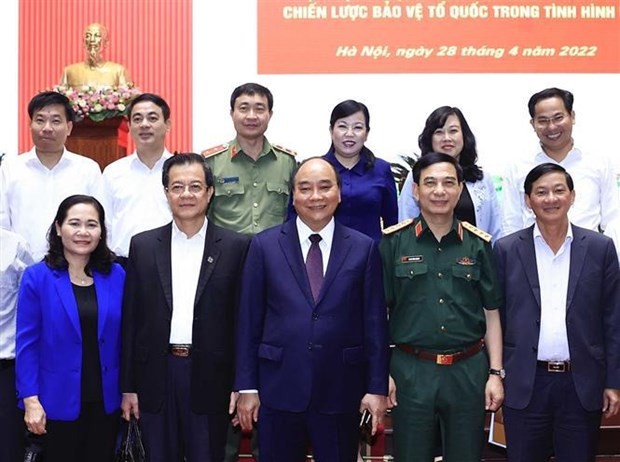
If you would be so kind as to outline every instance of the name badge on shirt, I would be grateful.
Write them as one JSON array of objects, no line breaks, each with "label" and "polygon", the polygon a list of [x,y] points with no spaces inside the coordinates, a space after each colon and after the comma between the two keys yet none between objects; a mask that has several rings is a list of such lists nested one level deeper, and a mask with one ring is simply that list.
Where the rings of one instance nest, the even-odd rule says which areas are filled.
[{"label": "name badge on shirt", "polygon": [[401,259],[401,263],[418,263],[423,262],[423,256],[421,255],[416,255],[412,256],[402,256]]},{"label": "name badge on shirt", "polygon": [[239,183],[239,177],[237,176],[235,177],[222,177],[217,179],[217,182],[220,184]]},{"label": "name badge on shirt", "polygon": [[472,266],[476,264],[476,260],[472,258],[465,256],[464,257],[458,258],[456,261],[457,264],[465,266]]}]

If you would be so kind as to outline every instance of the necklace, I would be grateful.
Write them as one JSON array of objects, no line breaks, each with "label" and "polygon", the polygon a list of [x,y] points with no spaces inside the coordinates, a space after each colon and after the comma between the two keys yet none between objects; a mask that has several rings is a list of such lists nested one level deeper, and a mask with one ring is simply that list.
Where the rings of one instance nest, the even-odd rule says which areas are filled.
[{"label": "necklace", "polygon": [[73,281],[75,281],[79,282],[80,285],[86,285],[88,276],[84,275],[85,276],[78,276],[69,270],[70,277],[73,283]]}]

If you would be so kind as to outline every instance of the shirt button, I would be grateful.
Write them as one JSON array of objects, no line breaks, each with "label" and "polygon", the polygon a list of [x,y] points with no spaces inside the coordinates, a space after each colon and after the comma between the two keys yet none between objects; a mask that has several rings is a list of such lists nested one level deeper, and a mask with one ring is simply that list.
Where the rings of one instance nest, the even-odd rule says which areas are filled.
[{"label": "shirt button", "polygon": [[256,208],[258,207],[258,203],[254,202],[256,203],[253,203],[253,207]]},{"label": "shirt button", "polygon": [[439,301],[440,304],[444,304],[444,299],[442,298],[440,298]]}]

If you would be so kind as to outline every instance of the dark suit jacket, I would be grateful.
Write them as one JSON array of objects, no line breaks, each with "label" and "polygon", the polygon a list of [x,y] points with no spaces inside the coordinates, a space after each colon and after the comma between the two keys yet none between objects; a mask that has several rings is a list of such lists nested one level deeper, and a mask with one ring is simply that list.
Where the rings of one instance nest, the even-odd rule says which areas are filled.
[{"label": "dark suit jacket", "polygon": [[[166,375],[172,311],[171,248],[172,224],[141,233],[132,238],[127,266],[127,277],[123,304],[122,337],[123,341],[121,379],[122,392],[137,392],[140,409],[149,412],[159,412],[166,396]],[[191,404],[195,413],[227,413],[234,372],[234,329],[240,284],[240,278],[249,238],[208,222],[205,241],[205,247],[195,300],[192,336],[193,340],[192,351]]]},{"label": "dark suit jacket", "polygon": [[274,409],[297,412],[312,410],[327,413],[352,412],[359,408],[361,398],[366,393],[386,395],[388,370],[387,312],[384,297],[380,256],[376,245],[371,238],[336,223],[329,262],[317,304],[313,300],[300,246],[295,218],[283,224],[264,231],[255,236],[251,244],[244,270],[237,339],[237,366],[235,389],[258,389],[261,402]]},{"label": "dark suit jacket", "polygon": [[[23,399],[37,394],[49,420],[75,420],[79,417],[81,408],[82,364],[82,332],[77,304],[68,270],[50,269],[44,261],[26,268],[19,291],[17,318],[16,353],[16,384],[20,406],[23,410]],[[108,414],[118,410],[121,399],[119,384],[119,376],[121,341],[121,306],[125,273],[120,265],[114,263],[109,274],[93,272],[97,303],[99,352],[104,408]]]},{"label": "dark suit jacket", "polygon": [[[571,248],[566,317],[572,375],[578,396],[584,408],[591,411],[602,409],[603,388],[620,388],[620,275],[616,253],[611,239],[595,232],[572,225],[573,237]],[[533,225],[497,241],[494,248],[499,276],[504,293],[504,302],[500,308],[504,340],[504,364],[507,374],[505,381],[505,405],[521,410],[528,405],[532,397],[536,366],[541,314],[540,291],[533,237]]]}]

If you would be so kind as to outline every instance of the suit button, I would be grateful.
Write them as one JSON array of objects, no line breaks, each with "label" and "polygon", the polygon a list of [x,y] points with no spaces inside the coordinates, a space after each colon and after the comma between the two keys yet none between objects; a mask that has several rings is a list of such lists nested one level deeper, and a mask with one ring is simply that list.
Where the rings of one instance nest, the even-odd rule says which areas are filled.
[{"label": "suit button", "polygon": [[535,352],[537,352],[538,348],[537,350],[537,347],[532,347],[532,351]]},{"label": "suit button", "polygon": [[312,319],[316,321],[317,320],[319,319],[319,315],[315,313],[313,313],[312,318]]},{"label": "suit button", "polygon": [[437,275],[438,278],[443,278],[443,275],[440,271]]},{"label": "suit button", "polygon": [[312,351],[311,350],[313,349],[313,345],[312,343],[308,343],[308,348],[307,346],[308,350]]},{"label": "suit button", "polygon": [[441,298],[438,300],[439,304],[444,304],[444,300],[445,299]]},{"label": "suit button", "polygon": [[540,325],[540,321],[538,318],[536,321],[536,325]]}]

